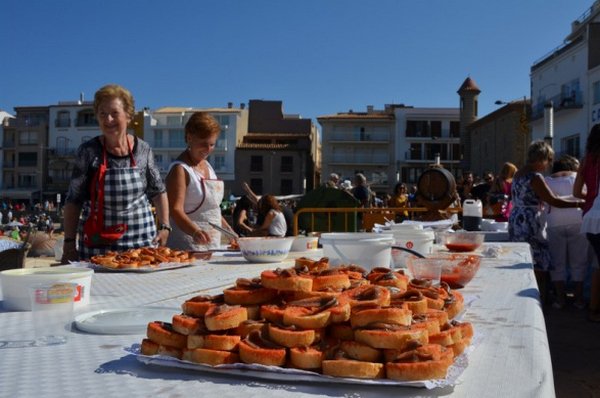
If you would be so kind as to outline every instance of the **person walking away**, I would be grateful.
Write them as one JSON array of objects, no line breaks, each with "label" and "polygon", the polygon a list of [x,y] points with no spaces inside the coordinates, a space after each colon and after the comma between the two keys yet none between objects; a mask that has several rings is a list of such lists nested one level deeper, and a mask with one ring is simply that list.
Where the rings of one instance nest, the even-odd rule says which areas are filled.
[{"label": "person walking away", "polygon": [[[570,278],[574,286],[574,307],[582,309],[586,306],[583,295],[584,281],[591,258],[590,246],[584,234],[580,234],[582,210],[578,208],[563,209],[546,206],[547,233],[553,269],[550,273],[551,279],[554,285],[556,295],[553,307],[560,309],[564,308],[566,304],[567,267],[569,271]],[[553,163],[551,175],[545,178],[547,184],[553,193],[562,198],[572,198],[574,184],[579,166],[578,159],[568,155],[564,155]]]},{"label": "person walking away", "polygon": [[[585,203],[583,210],[583,218],[581,231],[585,234],[593,249],[597,260],[600,260],[600,203],[598,203],[598,194],[600,182],[600,124],[595,124],[591,129],[586,142],[585,154],[573,187],[573,195],[578,198],[585,198]],[[600,322],[600,271],[597,267],[592,274],[590,298],[588,319],[593,322]]]},{"label": "person walking away", "polygon": [[540,292],[540,298],[543,305],[547,298],[547,288],[548,272],[552,270],[551,261],[544,220],[542,214],[544,201],[553,207],[562,208],[580,207],[584,203],[578,199],[562,199],[554,195],[546,183],[542,174],[546,170],[553,160],[554,152],[549,144],[543,141],[535,141],[529,146],[527,154],[527,162],[524,167],[518,170],[513,179],[511,195],[513,199],[513,208],[509,218],[509,240],[515,242],[526,242],[530,244],[534,263],[534,269]]}]

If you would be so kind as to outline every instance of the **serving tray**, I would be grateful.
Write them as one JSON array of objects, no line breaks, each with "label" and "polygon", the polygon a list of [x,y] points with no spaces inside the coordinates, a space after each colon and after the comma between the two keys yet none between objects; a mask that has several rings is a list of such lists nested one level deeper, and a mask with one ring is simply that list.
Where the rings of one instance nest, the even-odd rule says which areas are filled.
[{"label": "serving tray", "polygon": [[187,369],[202,372],[225,374],[282,382],[315,382],[333,384],[354,384],[388,386],[419,387],[429,389],[449,387],[456,385],[457,380],[468,365],[468,356],[481,341],[482,336],[476,332],[473,337],[471,343],[461,355],[457,357],[449,368],[445,379],[414,381],[400,381],[389,379],[364,379],[333,377],[299,369],[255,364],[236,363],[213,366],[186,361],[171,357],[163,356],[149,356],[140,354],[140,344],[135,344],[125,350],[133,353],[138,361],[148,365],[154,365],[175,368]]}]

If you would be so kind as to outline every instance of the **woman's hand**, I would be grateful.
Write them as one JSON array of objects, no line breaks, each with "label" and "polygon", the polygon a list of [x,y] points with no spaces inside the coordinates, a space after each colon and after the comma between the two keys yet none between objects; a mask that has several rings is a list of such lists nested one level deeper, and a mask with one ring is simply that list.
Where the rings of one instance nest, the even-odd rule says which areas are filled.
[{"label": "woman's hand", "polygon": [[170,231],[166,229],[163,229],[158,231],[157,236],[153,239],[153,244],[157,244],[160,246],[166,246],[166,245]]},{"label": "woman's hand", "polygon": [[70,261],[77,261],[79,260],[79,256],[78,252],[76,248],[76,242],[74,241],[72,242],[65,242],[63,245],[63,254],[61,258],[61,264],[69,264]]},{"label": "woman's hand", "polygon": [[193,241],[197,244],[201,244],[205,245],[210,243],[211,242],[211,238],[209,233],[199,228],[192,234]]}]

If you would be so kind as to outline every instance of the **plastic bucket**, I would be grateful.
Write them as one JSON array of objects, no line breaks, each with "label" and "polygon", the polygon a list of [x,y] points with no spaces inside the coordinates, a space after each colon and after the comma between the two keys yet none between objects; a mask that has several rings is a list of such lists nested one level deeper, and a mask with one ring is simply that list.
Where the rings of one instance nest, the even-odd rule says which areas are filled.
[{"label": "plastic bucket", "polygon": [[3,303],[3,309],[8,310],[31,311],[31,304],[29,294],[30,288],[39,284],[59,282],[68,282],[77,284],[77,293],[75,297],[74,304],[75,309],[88,305],[90,300],[92,274],[93,276],[93,270],[85,268],[61,267],[44,267],[40,268],[23,268],[7,270],[0,272],[0,280],[2,289]]},{"label": "plastic bucket", "polygon": [[[423,229],[419,230],[406,230],[384,231],[383,234],[392,235],[394,239],[394,245],[406,248],[417,252],[426,256],[427,255],[432,253],[435,239],[435,234],[433,230],[427,229]],[[395,268],[407,268],[406,259],[413,256],[409,253],[399,250],[392,249],[392,255],[393,263]]]},{"label": "plastic bucket", "polygon": [[331,266],[345,265],[352,264],[358,265],[368,270],[378,267],[390,267],[391,259],[391,247],[394,241],[393,236],[388,234],[364,233],[323,233],[320,238],[320,242],[323,248],[323,256],[329,258],[329,262]]}]

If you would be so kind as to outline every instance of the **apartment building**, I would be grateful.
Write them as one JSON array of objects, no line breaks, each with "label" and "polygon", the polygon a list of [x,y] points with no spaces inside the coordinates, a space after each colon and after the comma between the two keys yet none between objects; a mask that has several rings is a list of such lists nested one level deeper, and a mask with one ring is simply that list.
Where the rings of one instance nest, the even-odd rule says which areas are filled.
[{"label": "apartment building", "polygon": [[0,189],[0,198],[9,198],[14,200],[35,201],[41,202],[43,198],[43,186],[47,179],[47,161],[48,113],[48,106],[23,106],[14,108],[15,112],[15,118],[5,118],[3,125],[2,150],[3,154],[2,173],[2,189]]},{"label": "apartment building", "polygon": [[82,97],[79,101],[60,101],[55,105],[49,105],[48,110],[49,119],[47,153],[48,158],[47,171],[47,182],[44,187],[44,194],[50,196],[67,193],[75,161],[75,154],[78,147],[84,142],[101,134],[93,109],[93,101],[84,101]]},{"label": "apartment building", "polygon": [[394,105],[386,105],[385,110],[378,110],[369,104],[366,112],[357,112],[352,110],[331,115],[324,115],[317,118],[321,128],[322,139],[321,144],[322,174],[326,179],[332,173],[338,174],[342,180],[347,179],[353,182],[355,173],[364,173],[372,190],[387,192],[396,179],[396,153],[395,149],[396,137],[396,122],[393,110]]},{"label": "apartment building", "polygon": [[298,114],[284,114],[282,101],[254,100],[249,100],[249,117],[247,133],[236,149],[234,194],[238,195],[243,194],[241,183],[246,181],[256,194],[266,194],[283,195],[302,194],[315,188],[319,184],[320,174],[318,159],[319,144],[318,131],[310,119],[302,119]]},{"label": "apartment building", "polygon": [[[530,70],[532,111],[531,116],[532,139],[551,139],[555,150],[559,154],[565,153],[578,157],[583,155],[587,137],[592,126],[600,121],[600,1],[596,0],[593,5],[571,24],[571,31],[565,38],[563,43],[533,63]],[[545,111],[546,106],[553,111]]]},{"label": "apartment building", "polygon": [[440,162],[444,167],[455,175],[460,175],[461,164],[459,108],[429,108],[395,107],[394,111],[396,126],[396,169],[399,174],[400,180],[407,183],[416,184],[420,175],[439,158]]},{"label": "apartment building", "polygon": [[343,178],[353,180],[354,175],[359,172],[364,173],[372,190],[379,192],[390,192],[395,184],[399,181],[416,184],[421,173],[433,163],[438,155],[444,167],[454,172],[460,167],[459,109],[455,108],[417,108],[400,104],[386,104],[382,111],[368,105],[366,113],[353,111],[321,116],[317,118],[322,127],[322,172],[325,177],[334,172]]},{"label": "apartment building", "polygon": [[169,165],[173,162],[186,147],[184,127],[192,113],[202,111],[210,114],[217,119],[221,127],[221,131],[215,149],[208,160],[220,179],[224,180],[226,197],[232,192],[235,179],[235,169],[236,147],[241,141],[248,128],[248,111],[242,103],[239,108],[234,108],[232,102],[225,108],[162,107],[154,111],[143,110],[143,137],[153,149],[156,165],[160,169],[162,177],[166,177]]}]

